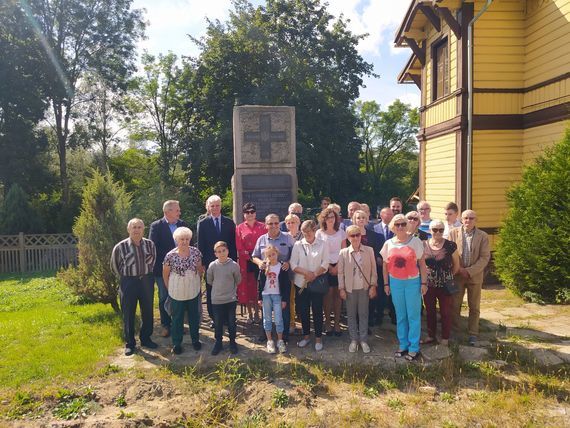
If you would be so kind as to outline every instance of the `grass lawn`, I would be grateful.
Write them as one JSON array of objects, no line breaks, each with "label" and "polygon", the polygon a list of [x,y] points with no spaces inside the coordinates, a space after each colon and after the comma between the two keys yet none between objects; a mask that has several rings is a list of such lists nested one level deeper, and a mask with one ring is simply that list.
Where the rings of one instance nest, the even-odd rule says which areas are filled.
[{"label": "grass lawn", "polygon": [[77,304],[76,299],[65,286],[59,283],[53,275],[40,274],[33,276],[0,276],[0,395],[24,387],[28,390],[34,390],[49,385],[77,379],[91,373],[100,361],[118,347],[121,342],[121,326],[119,318],[109,305],[97,304]]}]

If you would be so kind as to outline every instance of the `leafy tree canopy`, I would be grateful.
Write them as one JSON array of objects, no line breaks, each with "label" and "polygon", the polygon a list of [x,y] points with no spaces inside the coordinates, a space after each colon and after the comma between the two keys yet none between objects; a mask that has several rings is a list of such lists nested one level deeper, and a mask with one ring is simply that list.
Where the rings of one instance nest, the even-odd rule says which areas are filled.
[{"label": "leafy tree canopy", "polygon": [[[265,6],[254,7],[246,1],[236,0],[228,22],[210,22],[205,37],[196,41],[203,51],[191,64],[193,72],[186,124],[185,151],[190,183],[195,183],[198,192],[209,185],[213,190],[222,193],[228,188],[232,171],[232,114],[235,97],[245,104],[290,105],[296,108],[297,163],[300,189],[316,198],[323,192],[339,199],[349,197],[358,186],[359,145],[355,133],[355,120],[351,107],[358,96],[363,76],[372,74],[372,65],[363,60],[357,51],[357,44],[363,36],[351,34],[343,19],[335,19],[318,0],[268,0]],[[212,183],[203,183],[201,177],[211,177]],[[329,179],[334,170],[334,180]]]}]

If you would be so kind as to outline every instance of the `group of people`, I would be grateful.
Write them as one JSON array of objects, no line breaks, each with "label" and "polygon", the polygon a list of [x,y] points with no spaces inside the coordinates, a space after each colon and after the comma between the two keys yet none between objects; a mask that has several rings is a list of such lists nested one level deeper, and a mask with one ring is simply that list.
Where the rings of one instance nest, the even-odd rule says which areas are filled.
[{"label": "group of people", "polygon": [[[247,309],[247,324],[260,323],[260,340],[266,341],[268,353],[286,352],[290,335],[295,332],[296,320],[300,320],[302,331],[296,346],[303,348],[312,343],[311,318],[313,325],[315,351],[323,350],[323,336],[341,336],[341,309],[345,302],[349,338],[348,351],[352,353],[361,348],[364,353],[370,352],[368,338],[370,327],[382,323],[386,310],[395,324],[399,345],[394,355],[412,361],[420,357],[420,344],[439,343],[447,346],[453,326],[457,329],[464,295],[467,289],[469,311],[468,342],[475,346],[479,331],[479,309],[484,270],[490,258],[489,241],[486,233],[476,227],[477,217],[473,210],[464,210],[459,218],[459,207],[453,201],[444,208],[445,220],[432,219],[430,204],[420,200],[416,210],[404,214],[402,201],[396,197],[391,199],[389,205],[378,209],[378,221],[371,221],[369,206],[355,201],[348,203],[346,219],[341,217],[341,207],[324,197],[318,219],[301,221],[303,206],[292,203],[283,222],[276,213],[267,215],[262,223],[257,219],[255,205],[247,202],[243,207],[243,222],[238,225],[221,213],[221,198],[213,194],[206,202],[207,215],[197,223],[197,246],[191,245],[193,233],[180,216],[179,201],[166,201],[163,206],[164,217],[151,224],[149,238],[144,238],[144,223],[135,217],[127,225],[129,237],[116,245],[111,256],[111,266],[120,278],[120,300],[123,316],[126,355],[131,355],[136,349],[134,322],[137,302],[141,310],[140,342],[143,347],[156,348],[158,344],[152,341],[154,281],[158,286],[160,319],[163,337],[172,336],[172,353],[183,353],[184,320],[187,316],[192,347],[200,351],[199,329],[202,307],[202,278],[205,274],[207,311],[214,329],[215,343],[211,351],[214,356],[223,350],[224,325],[228,331],[230,353],[237,354],[236,333],[236,310],[238,303]],[[421,338],[422,301],[426,312],[427,336]],[[441,335],[437,336],[437,305],[440,313]]]}]

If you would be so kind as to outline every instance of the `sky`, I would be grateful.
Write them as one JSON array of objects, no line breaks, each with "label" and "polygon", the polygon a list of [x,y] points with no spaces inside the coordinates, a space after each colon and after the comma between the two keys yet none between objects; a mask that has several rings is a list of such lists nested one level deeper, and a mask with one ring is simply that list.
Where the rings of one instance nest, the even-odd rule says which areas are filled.
[{"label": "sky", "polygon": [[[404,66],[411,53],[408,48],[393,48],[394,33],[402,20],[409,4],[409,0],[328,0],[328,9],[331,14],[350,20],[348,27],[355,34],[369,34],[366,38],[360,41],[358,49],[363,58],[374,65],[374,71],[379,77],[367,77],[364,81],[365,87],[361,88],[360,97],[363,101],[374,100],[385,108],[395,100],[399,99],[414,106],[419,106],[420,93],[415,85],[396,83],[397,76]],[[195,56],[200,50],[188,39],[188,34],[198,38],[206,33],[207,19],[225,21],[228,16],[231,5],[230,0],[134,0],[134,8],[146,9],[145,18],[148,23],[147,38],[139,43],[139,52],[146,50],[152,54],[166,53],[170,51],[178,55]],[[249,0],[255,5],[265,2],[261,0]]]}]

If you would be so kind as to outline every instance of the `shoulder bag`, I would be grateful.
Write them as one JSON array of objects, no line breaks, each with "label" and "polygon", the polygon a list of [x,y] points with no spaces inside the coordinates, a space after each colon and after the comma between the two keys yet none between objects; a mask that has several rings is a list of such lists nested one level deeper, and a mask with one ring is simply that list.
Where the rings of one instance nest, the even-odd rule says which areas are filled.
[{"label": "shoulder bag", "polygon": [[[311,281],[306,283],[306,287],[311,293],[320,294],[325,294],[328,292],[329,288],[327,272],[326,272],[316,277],[313,281]],[[303,244],[301,242],[301,246],[306,257],[308,257],[308,254]]]}]

